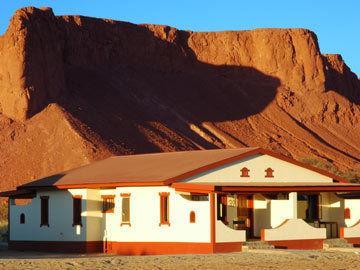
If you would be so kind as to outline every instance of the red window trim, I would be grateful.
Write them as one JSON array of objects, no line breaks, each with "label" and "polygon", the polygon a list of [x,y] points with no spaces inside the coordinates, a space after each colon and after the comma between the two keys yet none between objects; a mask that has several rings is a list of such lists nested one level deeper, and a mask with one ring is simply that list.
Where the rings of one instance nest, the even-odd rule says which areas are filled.
[{"label": "red window trim", "polygon": [[246,167],[244,167],[240,170],[241,172],[240,178],[241,177],[250,177],[249,174],[250,170]]},{"label": "red window trim", "polygon": [[[160,221],[159,226],[163,225],[167,225],[170,226],[169,213],[169,197],[170,193],[168,192],[159,192],[160,198]],[[164,209],[165,202],[165,198],[167,198],[167,209]],[[164,210],[167,211],[167,220],[165,220],[165,217]]]},{"label": "red window trim", "polygon": [[190,223],[196,223],[196,216],[195,211],[191,211],[190,213],[189,220],[190,218]]},{"label": "red window trim", "polygon": [[101,198],[115,198],[115,195],[101,195]]},{"label": "red window trim", "polygon": [[[40,196],[40,214],[40,227],[45,226],[49,227],[49,196]],[[47,211],[46,215],[47,217],[47,221],[44,221],[45,217],[43,215],[45,214],[45,210],[43,208],[43,203],[42,203],[44,200],[47,201]]]},{"label": "red window trim", "polygon": [[274,170],[270,167],[266,169],[265,172],[266,173],[265,177],[268,178],[272,178],[275,176],[273,174]]},{"label": "red window trim", "polygon": [[[83,226],[82,221],[81,212],[82,214],[82,195],[73,195],[73,221],[72,225],[73,227],[79,225],[82,227]],[[76,213],[75,210],[75,200],[80,200],[80,213]],[[76,222],[76,214],[80,214],[80,217],[79,222]]]}]

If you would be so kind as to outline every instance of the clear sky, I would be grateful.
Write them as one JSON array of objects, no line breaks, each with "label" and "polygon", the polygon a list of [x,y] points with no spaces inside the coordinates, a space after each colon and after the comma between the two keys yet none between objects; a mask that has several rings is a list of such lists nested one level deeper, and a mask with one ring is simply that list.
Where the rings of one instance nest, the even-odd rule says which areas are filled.
[{"label": "clear sky", "polygon": [[56,15],[69,14],[77,14],[94,17],[109,18],[136,23],[145,23],[164,24],[187,30],[200,31],[243,30],[248,29],[274,27],[285,28],[293,27],[310,29],[317,34],[322,53],[337,53],[341,54],[350,68],[360,77],[360,0],[263,0],[167,0],[64,0],[60,1],[32,0],[25,1],[17,0],[0,0],[0,31],[1,35],[6,29],[10,18],[15,10],[24,6],[47,6],[52,7]]}]

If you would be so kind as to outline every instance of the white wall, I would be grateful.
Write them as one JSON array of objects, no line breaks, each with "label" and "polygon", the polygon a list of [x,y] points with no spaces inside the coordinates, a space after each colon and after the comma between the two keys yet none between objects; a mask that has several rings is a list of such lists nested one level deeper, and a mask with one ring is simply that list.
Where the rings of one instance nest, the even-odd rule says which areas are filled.
[{"label": "white wall", "polygon": [[297,217],[297,199],[296,201],[297,193],[292,191],[289,195],[289,199],[287,200],[271,200],[270,206],[271,218],[271,222],[270,220],[271,226],[272,228],[276,227],[283,223],[286,219],[293,219]]},{"label": "white wall", "polygon": [[[85,212],[82,213],[82,219],[83,227],[79,226],[72,227],[73,217],[73,195],[82,195],[84,199],[86,199],[86,189],[73,189],[75,190],[63,191],[45,191],[37,192],[37,196],[33,199],[31,203],[26,205],[10,205],[10,240],[37,241],[84,241],[87,239],[86,228],[86,223]],[[40,196],[49,196],[49,227],[45,226],[40,227]],[[20,214],[25,213],[25,224],[20,224]],[[86,200],[82,201],[82,209],[86,209]]]},{"label": "white wall", "polygon": [[[184,182],[248,182],[252,183],[257,182],[266,182],[270,183],[281,182],[332,182],[331,178],[322,175],[318,173],[267,155],[254,155],[254,156],[211,170],[208,172],[201,174],[195,176],[185,180]],[[265,178],[265,170],[269,167],[274,170],[274,178]],[[247,167],[250,171],[249,174],[250,177],[240,177],[240,171],[243,167]]]},{"label": "white wall", "polygon": [[346,238],[359,238],[360,236],[360,221],[349,227],[345,227],[343,233],[343,237]]},{"label": "white wall", "polygon": [[349,227],[355,225],[360,219],[360,199],[345,199],[344,202],[344,208],[349,208],[350,210],[350,219],[345,219],[345,223],[347,227]]},{"label": "white wall", "polygon": [[315,228],[309,225],[301,219],[288,219],[279,226],[275,228],[271,229],[265,229],[264,234],[265,232],[265,241],[288,240],[314,239],[326,239],[326,228]]},{"label": "white wall", "polygon": [[86,216],[86,237],[87,241],[102,241],[103,237],[103,221],[102,204],[101,191],[96,189],[88,189],[86,199],[86,208],[82,215]]},{"label": "white wall", "polygon": [[[11,205],[10,215],[11,229],[10,240],[35,241],[101,241],[105,239],[109,241],[130,242],[210,242],[210,201],[191,201],[176,193],[174,189],[167,187],[123,187],[109,190],[84,189],[64,191],[40,191],[30,204],[21,206]],[[164,225],[159,226],[160,220],[160,199],[159,192],[169,192],[169,206],[170,226]],[[131,226],[125,225],[121,226],[121,193],[131,193],[130,200],[130,216]],[[72,226],[73,212],[73,195],[82,195],[82,226]],[[40,227],[40,196],[49,196],[49,227],[44,226]],[[114,213],[102,213],[102,200],[101,195],[115,195],[115,206]],[[190,223],[190,211],[196,212],[196,223]],[[21,212],[26,215],[26,224],[19,224]]]},{"label": "white wall", "polygon": [[254,236],[256,237],[260,237],[261,235],[261,229],[266,228],[270,228],[271,224],[271,211],[270,209],[271,201],[267,199],[263,196],[260,194],[255,194],[254,197]]},{"label": "white wall", "polygon": [[[116,188],[116,204],[114,214],[106,214],[110,216],[106,220],[107,236],[107,240],[111,241],[128,242],[210,242],[210,201],[191,201],[184,198],[180,194],[176,193],[174,189],[165,186],[163,187],[122,187]],[[159,226],[160,220],[160,199],[159,192],[169,192],[169,212],[170,226],[164,225]],[[121,220],[121,202],[120,193],[131,193],[130,198],[130,220],[131,226],[126,225],[120,226]],[[196,223],[190,223],[189,216],[191,211],[194,211],[196,215]]]}]

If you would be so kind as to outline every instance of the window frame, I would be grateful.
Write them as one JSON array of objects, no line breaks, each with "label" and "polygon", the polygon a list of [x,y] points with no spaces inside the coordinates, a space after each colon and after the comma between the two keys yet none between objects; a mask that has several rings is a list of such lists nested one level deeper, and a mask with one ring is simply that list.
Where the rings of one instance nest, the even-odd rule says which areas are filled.
[{"label": "window frame", "polygon": [[[101,196],[102,200],[102,213],[114,213],[115,205],[115,195],[103,195]],[[111,199],[113,203],[113,204],[112,208],[106,209],[105,208],[107,207],[103,207],[107,204],[105,203],[107,199]]]},{"label": "window frame", "polygon": [[265,170],[266,176],[265,174],[265,178],[274,178],[274,170],[270,167],[269,167]]},{"label": "window frame", "polygon": [[189,218],[189,223],[196,223],[196,215],[195,211],[191,210],[193,211],[190,211]]},{"label": "window frame", "polygon": [[[169,208],[170,210],[169,203],[169,197],[170,193],[168,192],[161,192],[159,193],[160,203],[160,219],[159,226],[166,225],[170,226],[170,218],[169,213],[170,215]],[[167,207],[166,208],[166,209],[163,208]],[[166,200],[166,205],[165,203]],[[166,212],[166,216],[165,214]]]},{"label": "window frame", "polygon": [[[44,226],[49,227],[49,196],[40,196],[40,227]],[[46,203],[44,206],[43,202],[47,202]],[[44,209],[44,208],[46,204],[46,209]]]},{"label": "window frame", "polygon": [[[131,205],[130,201],[131,193],[122,193],[120,194],[121,200],[121,221],[120,226],[126,225],[131,226]],[[123,205],[124,199],[128,199],[128,221],[123,221],[123,217],[124,203]]]},{"label": "window frame", "polygon": [[[72,225],[73,227],[78,225],[83,226],[82,221],[82,215],[81,217],[82,211],[82,196],[80,195],[76,195],[74,196],[73,197],[73,221]],[[74,208],[76,207],[75,202],[78,201],[79,203],[78,205],[79,209],[77,210]]]},{"label": "window frame", "polygon": [[249,173],[250,171],[251,170],[246,167],[244,167],[240,170],[241,174],[240,177],[250,177]]}]

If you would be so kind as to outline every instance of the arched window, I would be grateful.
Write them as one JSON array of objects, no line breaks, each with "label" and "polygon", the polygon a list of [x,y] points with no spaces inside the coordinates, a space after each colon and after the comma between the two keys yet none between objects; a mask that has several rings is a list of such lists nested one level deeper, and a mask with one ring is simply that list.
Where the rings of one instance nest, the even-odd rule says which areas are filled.
[{"label": "arched window", "polygon": [[265,177],[268,178],[272,178],[275,176],[273,174],[274,170],[273,169],[269,167],[269,169],[268,167],[265,171],[266,173]]},{"label": "arched window", "polygon": [[20,215],[20,224],[25,224],[25,215],[26,214],[22,213]]},{"label": "arched window", "polygon": [[190,223],[195,223],[196,221],[196,216],[194,211],[191,211],[190,214]]},{"label": "arched window", "polygon": [[241,177],[249,177],[249,172],[250,170],[248,168],[244,167],[240,170],[241,172]]}]

